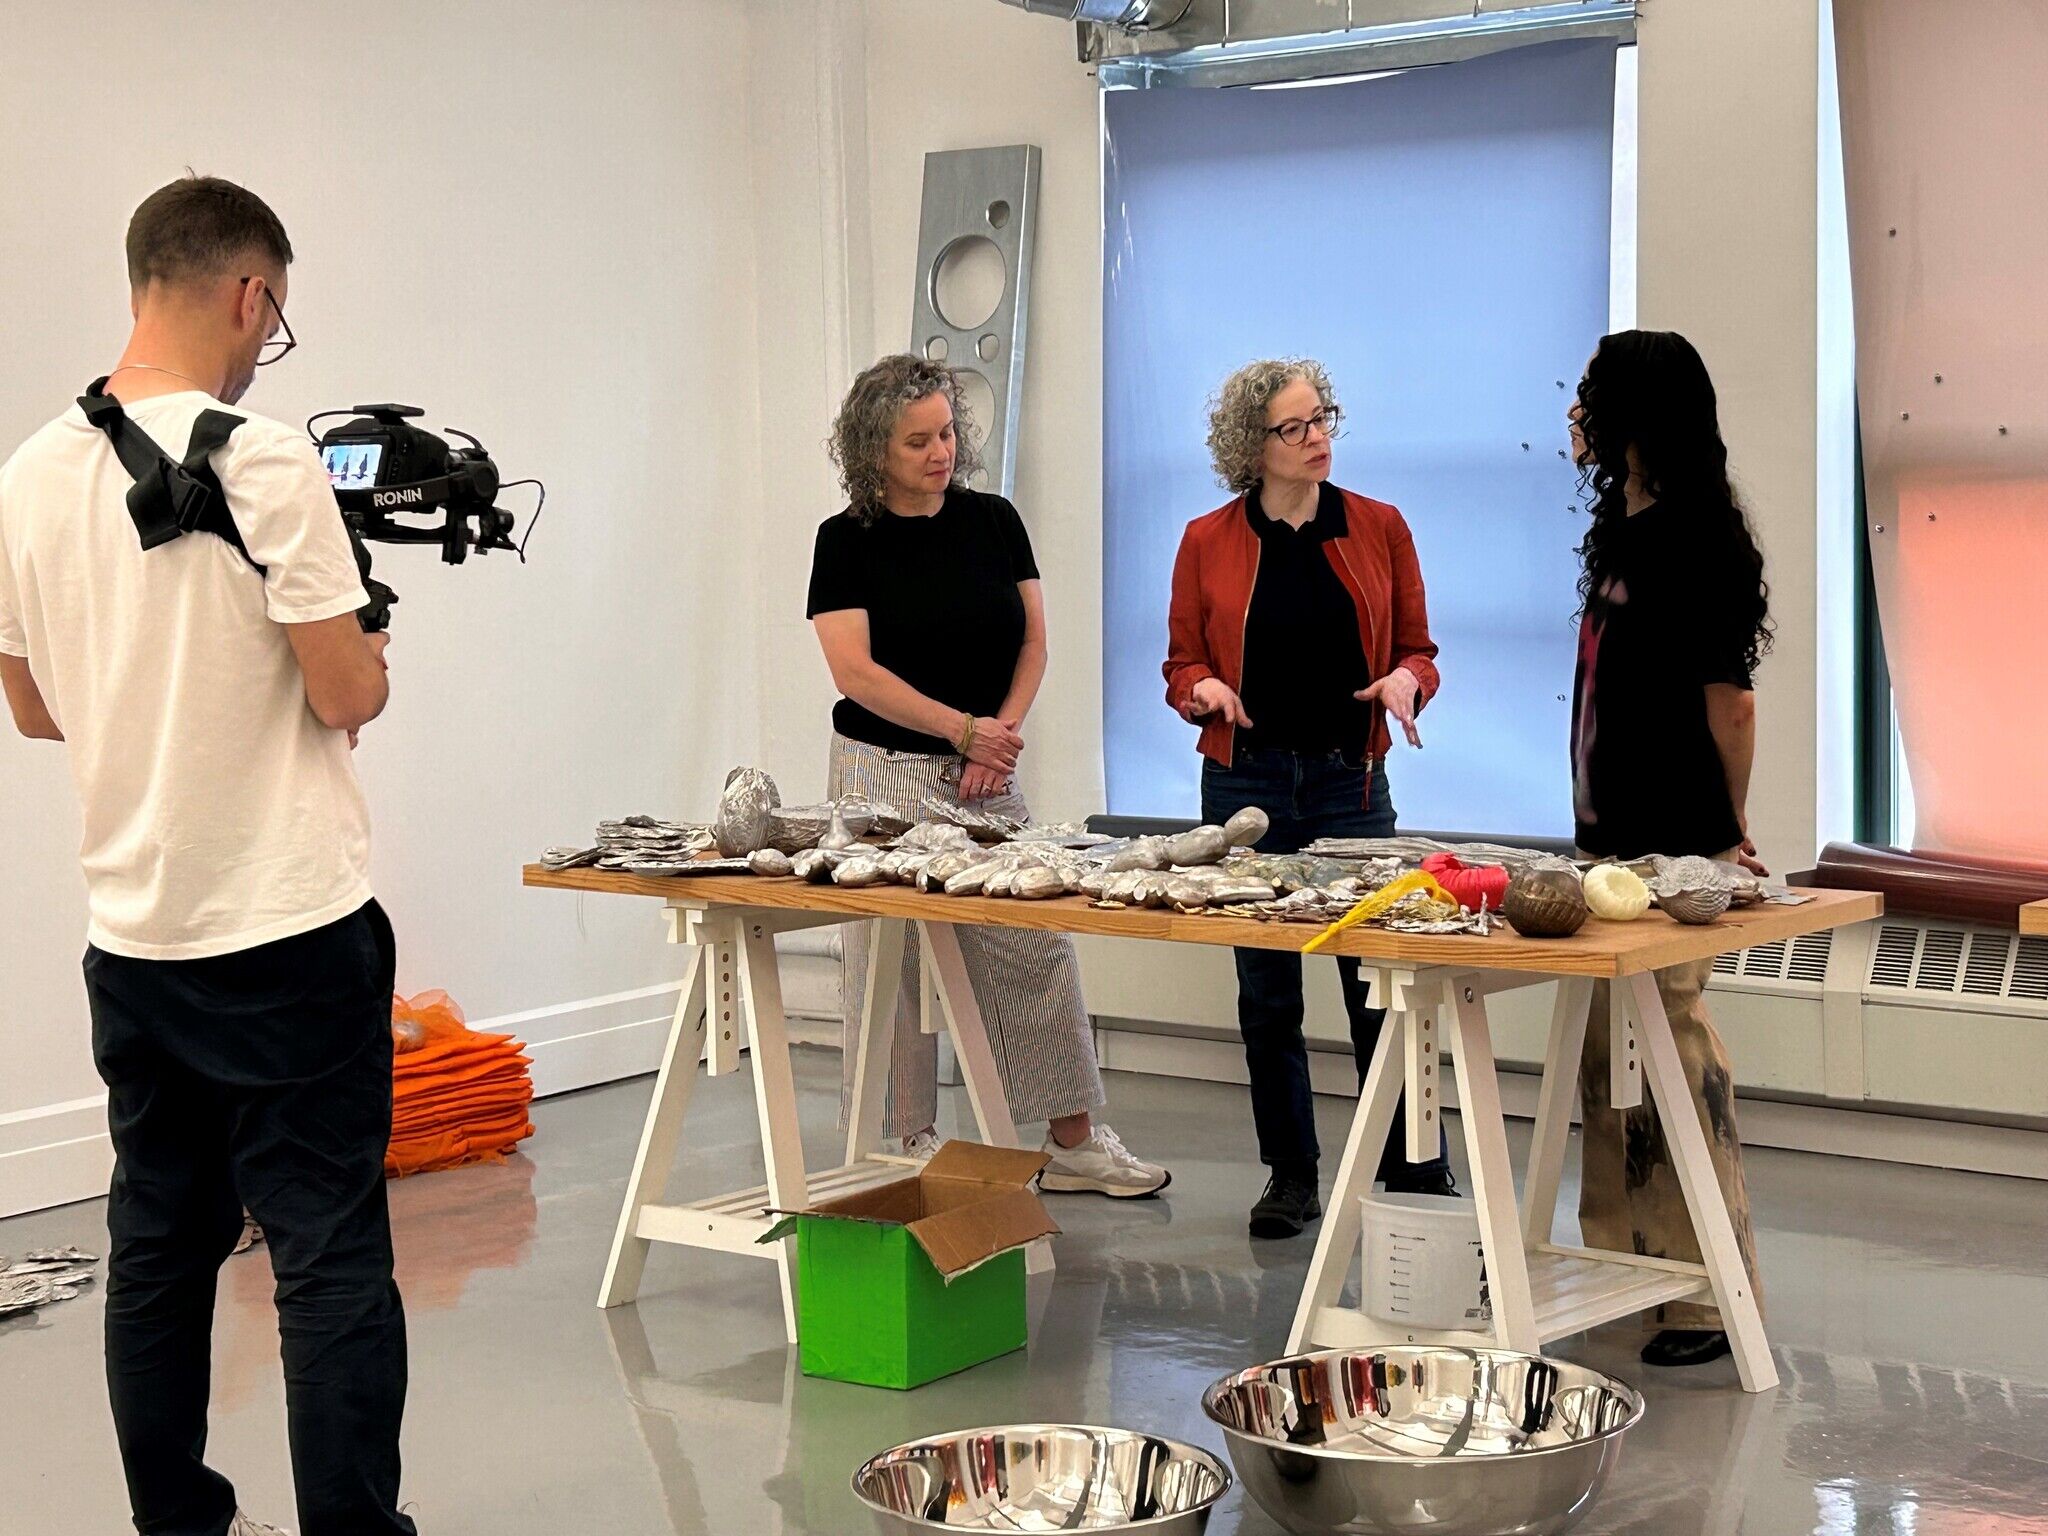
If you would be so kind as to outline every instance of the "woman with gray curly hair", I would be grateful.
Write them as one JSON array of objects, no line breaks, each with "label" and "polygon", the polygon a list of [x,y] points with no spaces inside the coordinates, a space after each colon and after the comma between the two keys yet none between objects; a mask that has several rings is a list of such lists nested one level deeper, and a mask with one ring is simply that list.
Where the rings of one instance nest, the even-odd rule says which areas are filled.
[{"label": "woman with gray curly hair", "polygon": [[[1421,575],[1411,534],[1396,508],[1331,485],[1332,447],[1342,417],[1326,370],[1312,359],[1254,361],[1228,378],[1212,403],[1208,441],[1218,478],[1234,499],[1187,525],[1174,567],[1165,676],[1169,704],[1201,729],[1203,818],[1218,823],[1246,805],[1260,806],[1271,820],[1259,850],[1290,853],[1321,837],[1393,836],[1396,823],[1385,765],[1392,719],[1418,748],[1417,714],[1439,685]],[[1302,962],[1295,951],[1236,950],[1239,1022],[1246,1053],[1260,1154],[1271,1175],[1249,1218],[1253,1237],[1292,1237],[1320,1215],[1317,1144],[1304,1039]],[[1390,1192],[1453,1193],[1447,1158],[1407,1164],[1404,1123],[1398,1118],[1378,1168]],[[1361,1085],[1378,1040],[1385,1012],[1369,1007],[1356,960],[1338,961]]]},{"label": "woman with gray curly hair", "polygon": [[[835,421],[830,446],[849,504],[818,529],[807,607],[841,698],[835,708],[829,793],[858,794],[914,812],[927,802],[968,803],[1023,821],[1029,813],[1013,782],[1027,716],[1045,673],[1048,648],[1040,577],[1021,516],[1006,499],[969,488],[979,462],[968,428],[959,377],[941,364],[903,354],[882,359],[856,380]],[[1157,1194],[1171,1176],[1128,1152],[1112,1130],[1091,1120],[1104,1097],[1073,944],[1065,935],[962,926],[957,934],[1014,1119],[1049,1121],[1043,1189],[1130,1198]],[[918,1028],[914,1004],[922,994],[918,954],[908,946],[890,1060],[891,1128],[913,1157],[936,1152],[936,1043]],[[846,954],[843,995],[852,1008],[865,996],[867,948],[852,943]],[[842,1116],[850,1100],[853,1053],[848,1051]]]}]

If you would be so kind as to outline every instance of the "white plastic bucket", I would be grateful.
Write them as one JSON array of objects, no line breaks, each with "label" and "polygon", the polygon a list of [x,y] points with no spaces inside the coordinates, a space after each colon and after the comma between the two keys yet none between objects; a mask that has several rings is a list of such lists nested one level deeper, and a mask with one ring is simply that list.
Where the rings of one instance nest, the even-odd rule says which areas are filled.
[{"label": "white plastic bucket", "polygon": [[1476,1202],[1470,1198],[1376,1192],[1361,1197],[1363,1237],[1362,1298],[1365,1311],[1383,1322],[1410,1329],[1436,1331],[1485,1331],[1492,1326],[1492,1311]]}]

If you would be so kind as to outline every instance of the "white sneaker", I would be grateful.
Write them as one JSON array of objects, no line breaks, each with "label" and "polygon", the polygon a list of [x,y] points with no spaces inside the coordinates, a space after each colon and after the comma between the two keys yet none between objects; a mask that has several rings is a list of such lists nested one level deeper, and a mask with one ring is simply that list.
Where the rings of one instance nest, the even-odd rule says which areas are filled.
[{"label": "white sneaker", "polygon": [[1156,1195],[1171,1183],[1171,1175],[1165,1168],[1142,1161],[1126,1149],[1114,1131],[1104,1124],[1094,1125],[1089,1140],[1073,1148],[1061,1147],[1049,1133],[1042,1150],[1052,1158],[1041,1175],[1040,1188],[1050,1192],[1093,1192],[1116,1198],[1141,1198]]},{"label": "white sneaker", "polygon": [[226,1536],[292,1536],[289,1532],[281,1528],[254,1520],[239,1510],[237,1510]]},{"label": "white sneaker", "polygon": [[902,1156],[924,1163],[929,1163],[941,1146],[941,1140],[934,1129],[928,1129],[904,1138],[902,1142]]}]

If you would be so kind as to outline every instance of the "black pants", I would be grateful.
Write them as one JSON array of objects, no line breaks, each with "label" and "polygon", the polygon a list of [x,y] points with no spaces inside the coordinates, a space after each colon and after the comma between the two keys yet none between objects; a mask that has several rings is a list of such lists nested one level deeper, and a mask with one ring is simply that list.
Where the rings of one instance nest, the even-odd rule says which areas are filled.
[{"label": "black pants", "polygon": [[109,1122],[117,1161],[110,1192],[106,1351],[110,1398],[136,1526],[146,1536],[222,1536],[237,1508],[232,1484],[205,1464],[216,1273],[240,1234],[245,1206],[263,1227],[275,1276],[298,1514],[302,1536],[413,1536],[413,1522],[397,1513],[400,1424],[407,1382],[404,1318],[395,1281],[382,1167],[391,1125],[393,931],[374,901],[351,916],[312,932],[230,955],[179,962],[140,961],[89,948],[84,961],[97,1066],[109,1089]]},{"label": "black pants", "polygon": [[[1372,773],[1367,807],[1368,769],[1335,755],[1245,749],[1230,769],[1205,761],[1202,780],[1203,820],[1217,824],[1248,805],[1266,811],[1272,828],[1258,846],[1259,852],[1294,852],[1320,837],[1391,837],[1397,822],[1384,766]],[[1303,957],[1292,951],[1237,949],[1238,1015],[1245,1048],[1261,1161],[1274,1170],[1313,1183],[1320,1160],[1304,1034]],[[1339,974],[1361,1087],[1378,1043],[1386,1010],[1367,1006],[1367,990],[1356,959],[1338,958]],[[1444,1153],[1427,1163],[1410,1165],[1406,1159],[1405,1103],[1397,1111],[1390,1137],[1379,1158],[1378,1177],[1396,1191],[1442,1176],[1449,1166]]]}]

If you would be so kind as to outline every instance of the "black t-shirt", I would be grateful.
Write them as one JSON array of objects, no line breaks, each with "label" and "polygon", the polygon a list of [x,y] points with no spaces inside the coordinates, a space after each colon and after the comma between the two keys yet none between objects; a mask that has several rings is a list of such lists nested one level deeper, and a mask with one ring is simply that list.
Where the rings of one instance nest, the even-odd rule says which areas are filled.
[{"label": "black t-shirt", "polygon": [[1370,737],[1371,707],[1352,696],[1373,682],[1362,644],[1357,607],[1331,564],[1327,543],[1348,531],[1342,491],[1325,482],[1313,517],[1298,530],[1265,514],[1256,488],[1247,495],[1243,513],[1260,540],[1259,563],[1245,626],[1240,698],[1253,726],[1237,735],[1240,747],[1312,752],[1342,751],[1362,756]]},{"label": "black t-shirt", "polygon": [[1753,686],[1747,655],[1752,632],[1747,616],[1755,585],[1698,510],[1660,502],[1627,519],[1618,529],[1611,573],[1596,591],[1581,622],[1572,732],[1576,834],[1580,847],[1595,855],[1631,858],[1649,853],[1719,855],[1738,845],[1742,837],[1706,712],[1706,685]]},{"label": "black t-shirt", "polygon": [[[866,527],[844,512],[824,521],[817,532],[806,615],[859,608],[867,613],[871,657],[925,696],[977,716],[995,716],[1007,695],[1025,637],[1025,611],[1018,583],[1039,578],[1028,536],[1014,505],[1000,497],[957,488],[948,491],[941,511],[929,517],[904,517],[885,511]],[[898,726],[845,698],[833,709],[834,728],[845,737],[893,750],[937,754],[954,753],[957,745]]]}]

